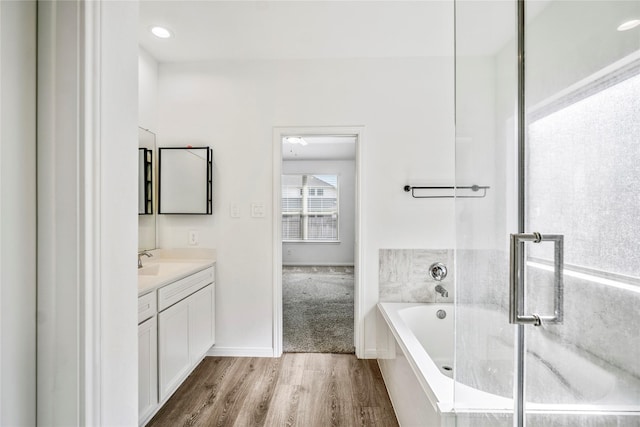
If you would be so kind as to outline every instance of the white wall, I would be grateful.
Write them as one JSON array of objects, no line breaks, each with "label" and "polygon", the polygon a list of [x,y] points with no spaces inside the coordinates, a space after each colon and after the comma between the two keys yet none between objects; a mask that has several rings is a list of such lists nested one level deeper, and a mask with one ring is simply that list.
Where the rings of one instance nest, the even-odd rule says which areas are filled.
[{"label": "white wall", "polygon": [[138,89],[137,85],[138,47],[137,42],[138,2],[121,2],[103,1],[100,8],[101,17],[100,106],[100,132],[99,137],[100,155],[100,198],[99,202],[100,234],[98,256],[100,265],[99,277],[95,280],[100,283],[100,316],[102,321],[99,358],[101,370],[100,387],[100,424],[106,426],[137,425],[138,416],[137,351],[138,347],[137,318],[137,198],[137,169],[138,109],[136,103]]},{"label": "white wall", "polygon": [[313,161],[295,160],[293,161],[283,161],[282,170],[284,174],[327,174],[338,175],[339,197],[339,214],[338,218],[339,242],[335,243],[315,243],[311,242],[297,243],[283,243],[283,264],[288,265],[354,265],[355,215],[355,161],[351,160]]},{"label": "white wall", "polygon": [[36,252],[36,74],[36,1],[4,2],[0,3],[0,243],[0,426],[35,426],[36,380],[36,276],[35,272]]},{"label": "white wall", "polygon": [[[484,198],[456,199],[456,229],[457,249],[472,249],[493,248],[497,239],[505,235],[497,231],[503,227],[504,215],[501,209],[504,202],[503,196],[504,190],[503,176],[496,169],[495,89],[496,85],[494,57],[485,56],[473,56],[469,57],[458,57],[456,61],[456,96],[457,100],[456,115],[456,184],[460,186],[477,185],[490,186]],[[457,38],[461,44],[465,41],[462,36]]]},{"label": "white wall", "polygon": [[139,47],[138,66],[138,96],[139,126],[152,132],[157,133],[158,113],[158,63],[148,52]]},{"label": "white wall", "polygon": [[[451,57],[424,58],[254,61],[221,61],[181,64],[161,64],[159,82],[159,145],[178,144],[207,144],[214,148],[214,216],[190,217],[159,216],[160,247],[187,247],[187,231],[193,229],[200,233],[200,246],[217,248],[218,258],[217,281],[217,347],[267,353],[272,347],[272,271],[274,263],[272,252],[272,130],[274,126],[364,126],[362,166],[364,263],[360,267],[364,276],[365,356],[375,357],[375,304],[378,299],[378,248],[448,248],[453,246],[453,200],[414,200],[401,189],[406,184],[418,185],[428,183],[452,184],[453,178],[453,62]],[[251,202],[264,202],[267,218],[251,218],[248,211]],[[237,202],[242,210],[240,219],[229,218],[230,202]],[[441,37],[443,45],[452,47],[452,30]]]},{"label": "white wall", "polygon": [[[527,27],[527,105],[533,106],[573,84],[588,77],[597,71],[638,50],[640,46],[640,37],[637,29],[621,32],[615,30],[621,23],[640,17],[640,5],[639,1],[614,0],[580,2],[551,2]],[[580,20],[574,19],[579,15]]]}]

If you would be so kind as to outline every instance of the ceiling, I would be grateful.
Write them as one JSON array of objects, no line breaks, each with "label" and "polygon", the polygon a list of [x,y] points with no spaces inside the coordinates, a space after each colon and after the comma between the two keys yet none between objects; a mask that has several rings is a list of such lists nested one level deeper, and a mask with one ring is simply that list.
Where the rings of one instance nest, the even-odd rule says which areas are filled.
[{"label": "ceiling", "polygon": [[[451,56],[453,47],[453,1],[424,0],[412,1],[264,1],[192,1],[142,0],[140,4],[139,38],[141,46],[160,62],[172,62],[214,60],[368,58]],[[468,42],[459,46],[459,54],[485,55],[495,53],[514,34],[514,2],[497,0],[489,1],[471,0],[460,3],[464,5],[458,12],[458,28],[469,28]],[[156,39],[148,30],[155,25],[161,25],[170,29],[175,36],[169,39]],[[548,2],[540,0],[532,3],[539,5]],[[443,35],[451,35],[450,40],[443,40]]]},{"label": "ceiling", "polygon": [[288,143],[285,137],[282,146],[282,156],[283,160],[355,160],[356,136],[304,136],[303,138],[307,145]]}]

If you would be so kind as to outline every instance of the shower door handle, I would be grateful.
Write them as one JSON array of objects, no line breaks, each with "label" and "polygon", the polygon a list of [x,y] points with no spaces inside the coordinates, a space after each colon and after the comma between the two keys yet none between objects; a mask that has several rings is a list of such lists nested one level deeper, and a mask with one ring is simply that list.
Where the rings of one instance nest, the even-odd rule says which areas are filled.
[{"label": "shower door handle", "polygon": [[[510,234],[510,305],[509,322],[512,324],[532,324],[535,326],[539,326],[543,323],[562,323],[563,315],[563,235],[543,235],[537,232],[532,233]],[[552,241],[554,244],[554,312],[552,315],[524,314],[524,273],[523,275],[524,253],[522,250],[525,242],[539,243],[544,241]]]}]

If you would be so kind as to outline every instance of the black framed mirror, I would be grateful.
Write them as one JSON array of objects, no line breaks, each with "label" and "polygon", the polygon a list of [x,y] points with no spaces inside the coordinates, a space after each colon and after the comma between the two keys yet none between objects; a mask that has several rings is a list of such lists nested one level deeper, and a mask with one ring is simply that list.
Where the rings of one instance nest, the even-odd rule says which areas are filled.
[{"label": "black framed mirror", "polygon": [[159,176],[158,187],[158,214],[186,215],[212,215],[212,186],[213,170],[212,151],[210,147],[160,147],[158,157],[158,172]]},{"label": "black framed mirror", "polygon": [[138,169],[139,173],[138,186],[138,215],[153,215],[153,161],[152,163],[153,153],[151,149],[141,147],[139,150],[139,156]]},{"label": "black framed mirror", "polygon": [[156,135],[149,130],[139,127],[138,132],[139,143],[138,160],[138,238],[138,251],[156,249],[157,237],[156,217],[157,209],[157,160]]}]

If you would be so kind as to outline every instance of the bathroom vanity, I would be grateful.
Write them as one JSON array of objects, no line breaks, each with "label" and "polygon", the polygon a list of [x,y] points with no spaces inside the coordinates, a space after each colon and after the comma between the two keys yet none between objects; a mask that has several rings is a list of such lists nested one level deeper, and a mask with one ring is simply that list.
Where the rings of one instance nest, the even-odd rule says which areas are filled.
[{"label": "bathroom vanity", "polygon": [[139,384],[139,425],[145,425],[168,399],[203,358],[215,341],[215,251],[163,250],[156,250],[138,271],[138,308],[139,364],[138,368]]}]

